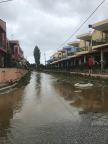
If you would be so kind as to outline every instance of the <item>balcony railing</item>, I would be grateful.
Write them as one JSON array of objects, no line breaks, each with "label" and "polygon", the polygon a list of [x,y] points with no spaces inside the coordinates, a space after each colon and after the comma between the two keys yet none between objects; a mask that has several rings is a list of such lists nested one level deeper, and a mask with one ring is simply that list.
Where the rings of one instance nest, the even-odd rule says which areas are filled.
[{"label": "balcony railing", "polygon": [[107,44],[108,42],[108,38],[104,38],[106,39],[100,39],[92,40],[92,46],[102,45],[103,44]]}]

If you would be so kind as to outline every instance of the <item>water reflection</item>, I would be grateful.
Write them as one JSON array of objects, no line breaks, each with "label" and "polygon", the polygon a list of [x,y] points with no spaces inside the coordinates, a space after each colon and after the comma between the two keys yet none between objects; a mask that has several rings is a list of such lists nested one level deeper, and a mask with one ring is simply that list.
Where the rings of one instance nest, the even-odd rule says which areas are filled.
[{"label": "water reflection", "polygon": [[42,97],[41,92],[41,82],[42,74],[40,73],[36,73],[35,76],[35,84],[36,92],[35,90],[36,94],[36,99],[39,104],[41,101],[41,95]]},{"label": "water reflection", "polygon": [[13,116],[16,112],[20,112],[21,111],[22,103],[22,97],[23,89],[18,89],[17,91],[9,92],[11,93],[7,94],[0,95],[0,136],[3,137],[7,135],[7,128],[8,130],[11,126],[11,120],[13,117]]},{"label": "water reflection", "polygon": [[[88,110],[86,111],[92,110],[92,111],[97,109],[103,111],[108,109],[107,102],[107,88],[104,87],[85,90],[79,90],[69,84],[58,82],[51,75],[40,73],[33,72],[31,76],[30,83],[24,88],[16,89],[18,90],[0,96],[0,144],[40,144],[67,144],[81,143],[85,144],[90,143],[97,144],[102,143],[107,136],[107,128],[103,127],[98,127],[98,129],[90,126],[92,119],[97,122],[97,116],[92,118],[90,114],[84,115],[79,115],[79,109]],[[107,116],[103,119],[107,120]],[[92,140],[97,138],[97,140],[95,141]]]},{"label": "water reflection", "polygon": [[60,83],[62,82],[56,83],[55,81],[54,85],[55,89],[59,92],[60,96],[64,97],[64,99],[70,101],[74,99],[75,97],[75,92],[74,94],[75,88],[73,86],[67,83]]},{"label": "water reflection", "polygon": [[108,96],[107,98],[108,93],[107,88],[102,87],[96,88],[96,87],[91,89],[85,90],[83,90],[81,94],[82,99],[79,100],[79,99],[73,103],[71,104],[78,107],[82,107],[84,111],[91,112],[107,112],[108,110]]},{"label": "water reflection", "polygon": [[81,89],[83,90],[75,89],[76,88],[72,86],[72,85],[64,83],[58,83],[57,85],[57,82],[54,86],[56,89],[64,99],[70,101],[71,106],[77,107],[77,108],[81,109],[86,112],[108,112],[108,88],[103,86],[101,87],[94,87],[91,89]]}]

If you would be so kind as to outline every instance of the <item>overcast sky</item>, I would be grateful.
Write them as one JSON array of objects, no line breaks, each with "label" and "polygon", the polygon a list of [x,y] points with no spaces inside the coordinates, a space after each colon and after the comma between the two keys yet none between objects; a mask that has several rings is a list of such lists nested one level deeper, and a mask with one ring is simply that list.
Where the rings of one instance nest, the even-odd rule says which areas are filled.
[{"label": "overcast sky", "polygon": [[[18,39],[24,52],[25,57],[29,60],[30,64],[34,62],[33,54],[33,50],[36,44],[40,48],[41,52],[41,62],[44,63],[44,53],[46,53],[48,60],[49,56],[51,56],[53,52],[57,51],[58,47],[73,33],[76,29],[86,18],[99,4],[102,0],[14,0],[14,1],[6,3],[0,4],[0,18],[7,22],[7,35],[8,39]],[[79,34],[90,31],[90,29],[88,29],[88,24],[92,24],[98,21],[108,18],[108,0],[106,0],[106,1],[98,10],[92,17],[80,30],[77,34]],[[74,36],[70,41],[75,40]]]}]

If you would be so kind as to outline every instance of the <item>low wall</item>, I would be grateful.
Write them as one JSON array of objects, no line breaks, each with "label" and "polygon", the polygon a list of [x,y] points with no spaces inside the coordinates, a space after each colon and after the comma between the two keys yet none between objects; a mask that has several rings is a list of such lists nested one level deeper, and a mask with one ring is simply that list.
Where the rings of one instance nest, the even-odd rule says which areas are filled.
[{"label": "low wall", "polygon": [[27,70],[14,68],[0,68],[0,83],[3,83],[8,81],[13,80],[13,81],[18,80],[22,77],[27,73]]}]

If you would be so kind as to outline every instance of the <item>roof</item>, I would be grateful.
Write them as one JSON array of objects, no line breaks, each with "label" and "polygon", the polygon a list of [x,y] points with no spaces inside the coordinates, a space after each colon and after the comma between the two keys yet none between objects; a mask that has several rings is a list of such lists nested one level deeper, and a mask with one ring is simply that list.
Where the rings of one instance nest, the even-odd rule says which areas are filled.
[{"label": "roof", "polygon": [[89,41],[91,40],[92,34],[90,33],[83,33],[85,34],[78,35],[77,38],[82,40]]},{"label": "roof", "polygon": [[80,41],[72,41],[74,42],[69,42],[68,45],[76,47],[79,47]]},{"label": "roof", "polygon": [[93,29],[105,32],[108,32],[108,19],[101,21],[94,24],[92,26]]}]

